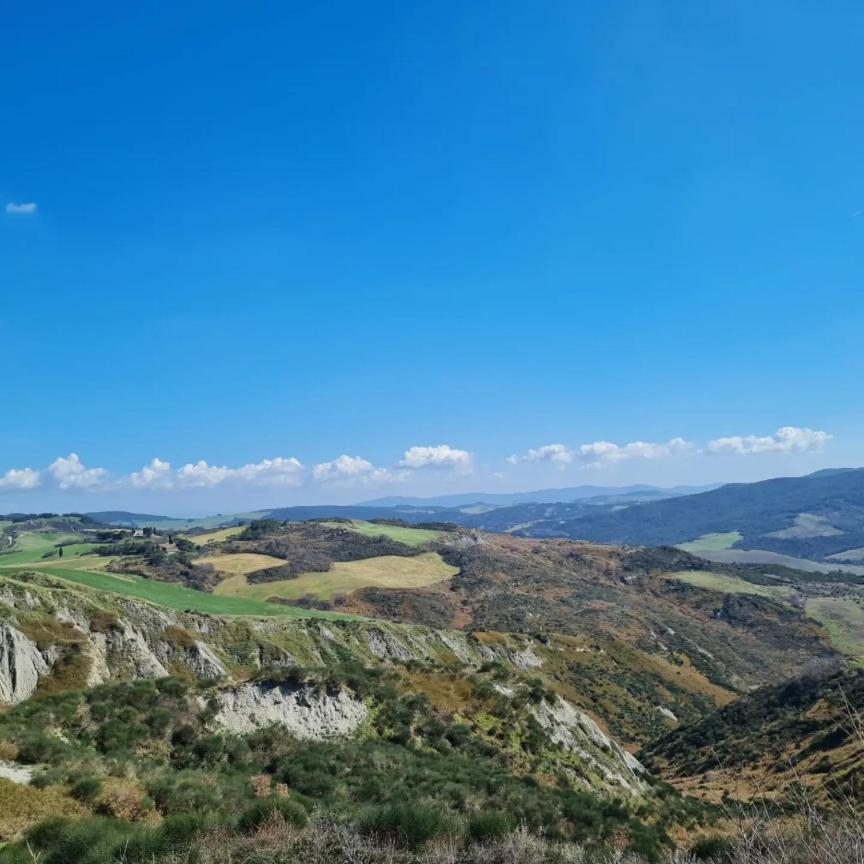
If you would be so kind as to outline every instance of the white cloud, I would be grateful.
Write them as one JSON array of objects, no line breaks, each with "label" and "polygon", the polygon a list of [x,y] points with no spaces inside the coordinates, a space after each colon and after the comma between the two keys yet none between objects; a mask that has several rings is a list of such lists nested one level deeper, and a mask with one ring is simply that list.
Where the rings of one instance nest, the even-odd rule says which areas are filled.
[{"label": "white cloud", "polygon": [[128,478],[131,485],[138,488],[157,489],[167,489],[173,486],[173,475],[170,463],[154,457],[148,465],[143,467],[139,472],[133,472]]},{"label": "white cloud", "polygon": [[513,455],[507,458],[509,463],[516,464],[523,462],[535,463],[540,462],[549,462],[562,469],[573,462],[576,453],[561,443],[545,445],[534,449],[529,449],[524,456]]},{"label": "white cloud", "polygon": [[636,441],[622,445],[618,445],[611,442],[601,441],[581,445],[578,449],[580,459],[586,463],[597,465],[607,465],[632,460],[654,460],[688,452],[694,450],[693,446],[682,438],[677,437],[663,443]]},{"label": "white cloud", "polygon": [[370,473],[375,470],[372,463],[361,457],[354,457],[343,454],[333,460],[317,464],[313,469],[313,478],[320,482],[328,482],[334,480],[356,478]]},{"label": "white cloud", "polygon": [[102,468],[88,469],[81,461],[78,455],[73,452],[67,458],[59,457],[49,467],[47,471],[61,490],[76,489],[91,489],[102,484],[108,477],[107,471]]},{"label": "white cloud", "polygon": [[461,473],[471,472],[473,459],[472,454],[464,450],[452,448],[448,445],[438,445],[436,446],[413,446],[406,450],[399,465],[412,470],[429,468],[455,470]]},{"label": "white cloud", "polygon": [[41,476],[39,472],[29,468],[21,469],[8,469],[0,478],[0,490],[14,489],[15,490],[29,490],[37,488],[40,484],[41,480]]},{"label": "white cloud", "polygon": [[663,458],[676,454],[693,451],[693,445],[681,438],[673,438],[667,442],[661,443],[636,441],[622,445],[603,440],[579,445],[572,449],[563,444],[551,444],[528,450],[524,456],[513,455],[508,458],[510,464],[547,462],[563,469],[575,462],[585,465],[607,465],[630,460],[647,460]]},{"label": "white cloud", "polygon": [[219,485],[231,476],[231,469],[226,466],[209,465],[206,460],[199,460],[194,463],[188,463],[180,467],[176,472],[176,485],[195,488],[204,488]]},{"label": "white cloud", "polygon": [[294,457],[277,457],[273,459],[265,459],[257,463],[246,464],[235,470],[234,475],[239,481],[256,485],[279,486],[296,486],[301,482],[303,473],[303,464]]},{"label": "white cloud", "polygon": [[208,464],[204,459],[181,466],[175,473],[173,486],[187,488],[205,488],[217,486],[227,482],[258,486],[297,486],[303,479],[303,464],[294,457],[277,457],[256,463],[251,463],[235,468]]},{"label": "white cloud", "polygon": [[8,202],[5,207],[5,211],[7,214],[20,215],[33,215],[37,210],[37,204],[32,202],[19,204],[14,202]]},{"label": "white cloud", "polygon": [[[204,460],[188,463],[175,470],[168,461],[155,458],[139,470],[118,478],[113,483],[104,468],[87,468],[76,453],[70,453],[68,457],[57,458],[43,473],[61,490],[132,487],[139,489],[166,491],[187,488],[209,488],[227,483],[251,486],[298,486],[304,479],[304,466],[294,457],[278,457],[236,467],[210,465]],[[40,485],[42,477],[41,473],[28,468],[11,470],[0,476],[0,490],[9,488],[30,489]]]},{"label": "white cloud", "polygon": [[343,453],[336,459],[318,464],[314,466],[312,473],[315,480],[322,483],[337,481],[361,481],[364,483],[395,482],[406,478],[406,472],[392,471],[386,468],[377,468],[369,461],[361,457],[353,457]]},{"label": "white cloud", "polygon": [[790,426],[779,428],[772,436],[733,436],[714,439],[709,442],[706,449],[710,453],[729,453],[744,455],[767,453],[800,452],[819,451],[834,437],[827,432]]},{"label": "white cloud", "polygon": [[205,460],[187,463],[176,469],[168,462],[157,457],[139,470],[122,479],[121,483],[141,489],[158,490],[167,490],[187,488],[211,488],[226,483],[255,486],[298,486],[303,478],[303,465],[294,457],[278,457],[236,467],[211,465]]}]

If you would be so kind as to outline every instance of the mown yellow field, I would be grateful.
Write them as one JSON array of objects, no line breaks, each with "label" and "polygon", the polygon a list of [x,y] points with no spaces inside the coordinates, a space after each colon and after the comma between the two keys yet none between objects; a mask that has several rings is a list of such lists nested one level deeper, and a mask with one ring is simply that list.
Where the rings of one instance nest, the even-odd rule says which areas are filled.
[{"label": "mown yellow field", "polygon": [[225,528],[197,535],[187,537],[190,541],[199,546],[204,546],[211,542],[220,542],[231,538],[239,534],[244,530],[244,526],[232,526],[234,527]]},{"label": "mown yellow field", "polygon": [[[458,572],[458,568],[446,564],[437,553],[429,552],[414,557],[384,556],[350,562],[336,562],[327,573],[305,573],[296,578],[258,584],[248,584],[245,575],[250,569],[224,580],[214,590],[215,594],[264,600],[270,597],[296,599],[310,594],[326,601],[337,594],[348,593],[364,587],[407,588],[424,587],[450,578]],[[246,556],[214,556],[214,558],[231,558],[235,557],[264,558],[268,556],[250,555]],[[213,561],[219,569],[225,569]]]},{"label": "mown yellow field", "polygon": [[217,570],[236,576],[241,576],[254,571],[284,565],[285,560],[271,556],[255,553],[239,553],[204,556],[195,563],[210,564]]}]

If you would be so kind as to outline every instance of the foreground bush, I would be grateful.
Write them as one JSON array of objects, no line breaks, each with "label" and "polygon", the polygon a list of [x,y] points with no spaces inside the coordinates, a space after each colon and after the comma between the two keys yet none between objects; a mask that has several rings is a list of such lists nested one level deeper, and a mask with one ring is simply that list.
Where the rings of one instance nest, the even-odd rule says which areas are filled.
[{"label": "foreground bush", "polygon": [[466,831],[466,835],[471,841],[480,842],[500,838],[511,832],[514,828],[513,821],[507,814],[496,811],[487,811],[474,816],[469,820]]},{"label": "foreground bush", "polygon": [[437,836],[444,834],[451,827],[448,819],[438,808],[416,804],[400,804],[371,809],[364,814],[360,821],[360,829],[366,833],[392,843],[401,848],[417,848]]},{"label": "foreground bush", "polygon": [[26,840],[0,851],[1,864],[162,864],[428,864],[648,864],[651,860],[669,864],[697,864],[701,860],[722,864],[860,864],[864,859],[864,826],[858,821],[827,822],[814,814],[815,821],[798,817],[794,823],[763,825],[758,820],[741,829],[733,841],[713,835],[696,844],[691,853],[669,853],[662,858],[645,857],[616,843],[604,849],[542,839],[523,826],[495,837],[473,840],[471,834],[496,832],[506,821],[504,814],[480,814],[456,832],[456,826],[429,808],[380,808],[365,815],[375,832],[317,818],[309,819],[302,828],[292,824],[292,818],[307,819],[300,806],[283,799],[261,800],[254,831],[246,821],[247,834],[228,826],[213,826],[203,817],[184,815],[168,819],[158,826],[136,825],[99,817],[74,820],[53,820],[30,832]]},{"label": "foreground bush", "polygon": [[253,833],[269,822],[283,823],[296,828],[301,828],[306,824],[307,816],[305,809],[297,803],[287,798],[272,797],[257,801],[248,808],[239,819],[238,826],[241,831],[246,834]]}]

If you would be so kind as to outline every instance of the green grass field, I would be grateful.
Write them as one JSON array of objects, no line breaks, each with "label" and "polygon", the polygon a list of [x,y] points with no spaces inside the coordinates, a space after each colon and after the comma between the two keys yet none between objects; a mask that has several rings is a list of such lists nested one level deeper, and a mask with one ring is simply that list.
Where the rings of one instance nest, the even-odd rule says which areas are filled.
[{"label": "green grass field", "polygon": [[[19,536],[12,552],[0,554],[0,575],[11,575],[24,571],[38,572],[68,582],[94,589],[139,598],[170,609],[229,616],[242,615],[343,618],[350,616],[299,609],[265,602],[254,597],[221,596],[192,589],[177,584],[148,579],[136,575],[108,573],[105,569],[112,559],[108,557],[89,555],[95,545],[90,543],[76,543],[64,548],[64,559],[56,558],[55,543],[78,539],[79,535],[50,532],[29,532]],[[283,563],[280,559],[263,556],[222,556],[244,559],[242,572]],[[261,560],[258,567],[250,566],[249,557]],[[43,558],[46,552],[55,553],[49,558]]]},{"label": "green grass field", "polygon": [[374,523],[359,520],[355,520],[349,523],[337,522],[328,522],[322,523],[328,527],[348,529],[364,535],[373,537],[384,536],[408,545],[417,546],[427,543],[440,537],[444,532],[431,529],[414,528]]},{"label": "green grass field", "polygon": [[864,602],[860,597],[857,603],[852,598],[834,597],[815,597],[806,599],[805,612],[824,627],[828,632],[832,643],[837,650],[856,660],[858,664],[864,664]]},{"label": "green grass field", "polygon": [[[147,579],[131,574],[116,574],[100,571],[52,565],[28,568],[57,579],[94,589],[141,599],[169,609],[225,616],[276,616],[297,618],[310,617],[320,617],[332,619],[345,619],[353,617],[334,613],[302,609],[265,602],[254,598],[223,596],[198,591],[176,584]],[[14,576],[12,568],[0,571]]]},{"label": "green grass field", "polygon": [[742,539],[742,535],[737,530],[732,532],[706,534],[694,540],[682,544],[678,544],[677,548],[697,555],[700,551],[720,551],[729,549],[737,542]]},{"label": "green grass field", "polygon": [[445,563],[438,554],[429,552],[410,558],[398,556],[384,556],[356,561],[335,563],[327,573],[304,573],[296,578],[249,585],[244,574],[234,576],[220,583],[214,590],[214,594],[224,597],[253,598],[262,602],[271,597],[281,597],[294,600],[310,594],[322,600],[328,600],[338,594],[347,594],[364,587],[407,588],[425,587],[450,578],[459,570]]},{"label": "green grass field", "polygon": [[[10,552],[0,553],[0,566],[16,565],[39,562],[49,553],[56,557],[58,553],[55,547],[57,543],[67,543],[81,539],[82,535],[73,533],[53,532],[26,532],[17,537],[15,544]],[[94,544],[79,543],[64,549],[64,555],[74,556],[81,553],[76,552],[76,547],[87,547],[88,553],[92,548]]]},{"label": "green grass field", "polygon": [[687,583],[698,587],[725,593],[732,593],[751,594],[774,599],[785,599],[794,596],[796,592],[791,587],[763,585],[755,584],[739,578],[707,571],[683,571],[665,574],[667,578]]}]

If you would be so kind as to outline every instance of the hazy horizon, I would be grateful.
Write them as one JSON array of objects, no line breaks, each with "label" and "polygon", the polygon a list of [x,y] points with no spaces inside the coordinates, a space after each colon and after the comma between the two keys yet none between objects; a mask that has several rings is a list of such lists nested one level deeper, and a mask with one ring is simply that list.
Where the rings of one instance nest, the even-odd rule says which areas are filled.
[{"label": "hazy horizon", "polygon": [[[849,469],[857,466],[825,464],[799,471],[779,471],[758,475],[744,475],[695,483],[613,480],[607,472],[588,479],[584,476],[558,475],[545,484],[514,486],[500,478],[483,485],[475,474],[455,478],[436,477],[434,483],[415,493],[409,490],[418,487],[392,483],[384,487],[373,487],[355,484],[328,486],[309,481],[293,487],[251,487],[225,481],[221,489],[211,487],[153,490],[121,485],[113,478],[106,478],[102,488],[32,490],[20,497],[0,496],[0,513],[27,512],[89,512],[111,510],[147,513],[183,518],[199,517],[293,506],[358,505],[381,498],[431,498],[468,494],[523,494],[584,486],[619,488],[643,485],[666,489],[680,486],[705,487],[737,482],[756,482],[777,477],[802,476],[827,468]],[[10,506],[16,499],[21,506]],[[215,499],[225,506],[212,503]]]}]

